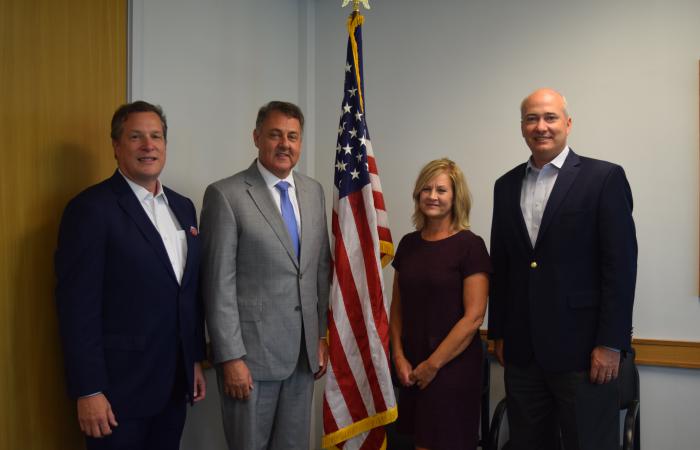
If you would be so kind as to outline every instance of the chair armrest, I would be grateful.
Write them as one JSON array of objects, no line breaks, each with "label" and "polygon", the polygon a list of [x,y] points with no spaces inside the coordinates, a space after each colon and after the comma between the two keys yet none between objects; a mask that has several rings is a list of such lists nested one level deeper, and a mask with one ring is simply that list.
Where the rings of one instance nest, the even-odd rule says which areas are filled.
[{"label": "chair armrest", "polygon": [[629,403],[625,417],[623,433],[623,450],[633,450],[635,442],[635,432],[639,415],[640,402],[637,400],[633,400]]},{"label": "chair armrest", "polygon": [[504,419],[506,415],[506,400],[504,397],[497,405],[494,411],[490,427],[488,442],[488,450],[498,450],[499,446],[499,440],[501,427]]}]

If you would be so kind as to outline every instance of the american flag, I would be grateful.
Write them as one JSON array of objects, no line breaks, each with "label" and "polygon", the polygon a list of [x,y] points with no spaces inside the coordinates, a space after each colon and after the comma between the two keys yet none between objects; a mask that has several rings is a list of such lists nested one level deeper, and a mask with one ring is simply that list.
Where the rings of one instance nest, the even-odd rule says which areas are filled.
[{"label": "american flag", "polygon": [[386,448],[386,434],[383,426],[394,421],[397,413],[389,366],[389,302],[385,295],[382,268],[392,260],[394,250],[375,159],[366,123],[363,82],[361,27],[364,17],[356,12],[348,20],[348,41],[343,100],[336,149],[332,225],[333,274],[328,325],[330,361],[324,395],[323,409],[324,435],[323,448],[366,449]]}]

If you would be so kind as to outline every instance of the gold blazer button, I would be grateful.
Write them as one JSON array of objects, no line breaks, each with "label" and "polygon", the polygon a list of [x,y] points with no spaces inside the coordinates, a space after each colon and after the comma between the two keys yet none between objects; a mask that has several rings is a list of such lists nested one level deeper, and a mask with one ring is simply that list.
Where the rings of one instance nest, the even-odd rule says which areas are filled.
[{"label": "gold blazer button", "polygon": [[536,261],[532,261],[534,262],[531,262],[530,267],[533,269],[537,268],[537,266],[538,266]]}]

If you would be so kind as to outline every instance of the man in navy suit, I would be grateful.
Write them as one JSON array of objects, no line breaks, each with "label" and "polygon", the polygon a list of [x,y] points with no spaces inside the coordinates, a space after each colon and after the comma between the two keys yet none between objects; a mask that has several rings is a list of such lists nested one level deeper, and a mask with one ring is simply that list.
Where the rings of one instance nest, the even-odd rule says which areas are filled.
[{"label": "man in navy suit", "polygon": [[495,340],[496,357],[504,365],[510,435],[512,450],[558,449],[559,433],[566,449],[610,450],[619,448],[619,408],[617,376],[621,360],[631,348],[632,316],[637,264],[637,246],[632,211],[632,194],[623,169],[618,165],[577,155],[566,144],[572,124],[564,97],[552,89],[539,89],[523,100],[521,107],[521,132],[531,152],[530,159],[496,180],[491,238],[491,255],[494,267],[489,308],[489,338]]},{"label": "man in navy suit", "polygon": [[187,399],[193,403],[204,398],[206,389],[200,361],[205,358],[202,309],[198,297],[198,276],[200,252],[195,209],[190,200],[163,186],[158,179],[166,160],[167,123],[161,108],[142,101],[120,106],[112,118],[111,139],[118,168],[110,178],[85,190],[69,202],[62,217],[55,260],[57,282],[56,297],[69,394],[76,399],[80,428],[86,434],[87,449],[160,449],[177,450],[185,420]]}]

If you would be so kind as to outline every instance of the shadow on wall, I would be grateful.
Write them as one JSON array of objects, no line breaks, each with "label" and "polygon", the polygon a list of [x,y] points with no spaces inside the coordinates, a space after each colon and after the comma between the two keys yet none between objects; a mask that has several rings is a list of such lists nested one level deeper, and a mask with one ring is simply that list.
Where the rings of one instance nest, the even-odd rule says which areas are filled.
[{"label": "shadow on wall", "polygon": [[207,394],[205,399],[192,407],[188,408],[187,419],[180,446],[180,450],[199,450],[205,448],[211,450],[227,450],[221,416],[219,393],[216,374],[214,368],[205,369],[205,373],[207,384]]}]

